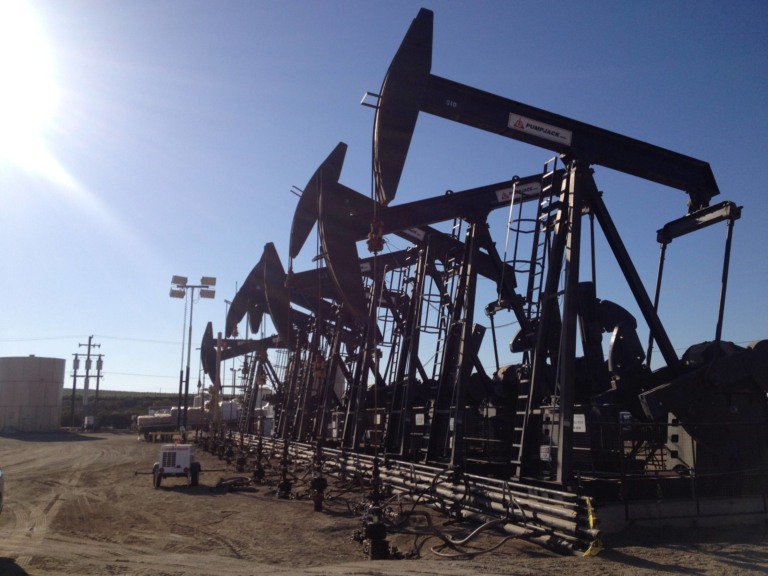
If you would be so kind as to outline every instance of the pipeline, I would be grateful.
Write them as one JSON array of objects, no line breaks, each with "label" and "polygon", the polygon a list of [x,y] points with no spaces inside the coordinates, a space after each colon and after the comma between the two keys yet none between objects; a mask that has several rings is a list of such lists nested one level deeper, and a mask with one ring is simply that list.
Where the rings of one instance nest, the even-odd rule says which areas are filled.
[{"label": "pipeline", "polygon": [[[593,501],[587,496],[546,487],[465,474],[453,469],[386,459],[377,469],[385,489],[418,504],[422,504],[458,518],[482,524],[491,522],[493,526],[512,536],[525,539],[561,553],[580,555],[594,555],[602,549],[599,523]],[[371,482],[376,456],[323,447],[323,474],[344,479],[352,478],[361,485]],[[316,462],[317,449],[310,444],[290,441],[287,451],[292,466],[311,468]],[[254,446],[258,441],[258,437],[244,436],[240,440],[246,447]],[[272,447],[277,452],[285,450],[284,440],[272,438]]]}]

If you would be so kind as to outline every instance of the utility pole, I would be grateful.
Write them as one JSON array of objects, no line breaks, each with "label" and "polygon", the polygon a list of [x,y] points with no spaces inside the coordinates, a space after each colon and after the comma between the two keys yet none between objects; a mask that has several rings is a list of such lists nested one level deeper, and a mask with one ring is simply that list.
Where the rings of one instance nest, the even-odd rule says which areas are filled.
[{"label": "utility pole", "polygon": [[100,380],[102,376],[103,361],[102,359],[103,355],[98,353],[98,357],[96,363],[96,390],[94,404],[94,430],[97,426],[96,420],[97,416],[98,404],[99,388]]},{"label": "utility pole", "polygon": [[[88,403],[89,383],[91,364],[91,348],[100,348],[100,344],[96,344],[92,343],[93,337],[92,335],[88,337],[88,344],[79,343],[79,347],[87,346],[86,363],[85,367],[86,371],[85,375],[83,395],[83,428],[88,427],[88,420],[89,416]],[[93,423],[91,417],[91,425]]]},{"label": "utility pole", "polygon": [[74,354],[73,369],[73,380],[71,400],[71,427],[74,428],[75,426],[75,398],[77,378],[78,378],[77,372],[79,368],[80,361],[79,354]]}]

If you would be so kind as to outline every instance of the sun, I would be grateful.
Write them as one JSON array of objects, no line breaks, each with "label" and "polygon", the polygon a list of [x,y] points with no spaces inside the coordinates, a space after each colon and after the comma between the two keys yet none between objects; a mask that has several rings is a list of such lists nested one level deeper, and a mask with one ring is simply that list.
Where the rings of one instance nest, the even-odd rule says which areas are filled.
[{"label": "sun", "polygon": [[44,165],[50,158],[45,145],[44,138],[56,111],[59,100],[59,89],[56,81],[54,59],[49,45],[38,23],[36,15],[25,0],[1,0],[0,5],[0,162],[10,162],[28,170],[44,171]]}]

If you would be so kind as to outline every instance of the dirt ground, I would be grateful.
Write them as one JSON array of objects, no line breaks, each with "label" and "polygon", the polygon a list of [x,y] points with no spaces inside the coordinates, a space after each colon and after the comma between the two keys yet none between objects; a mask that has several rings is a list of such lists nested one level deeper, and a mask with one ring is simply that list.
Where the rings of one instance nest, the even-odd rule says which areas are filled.
[{"label": "dirt ground", "polygon": [[[507,574],[511,575],[556,574],[626,575],[673,574],[710,575],[768,573],[768,528],[764,525],[739,526],[727,529],[633,528],[605,539],[606,549],[595,557],[564,556],[496,532],[486,530],[459,550],[467,554],[457,558],[445,557],[458,551],[440,548],[441,540],[425,534],[425,524],[412,523],[404,528],[412,533],[391,533],[388,539],[406,559],[370,561],[352,534],[362,526],[361,514],[355,512],[356,494],[330,491],[333,500],[326,503],[324,511],[316,513],[297,482],[296,499],[278,500],[271,485],[258,485],[254,491],[224,491],[215,488],[220,479],[239,476],[234,470],[216,471],[227,464],[200,450],[196,451],[204,469],[199,486],[190,488],[182,479],[166,479],[159,489],[152,488],[152,476],[134,472],[149,472],[160,448],[126,433],[62,434],[0,436],[0,464],[6,476],[6,500],[0,520],[0,576],[49,576],[53,575],[228,576],[259,574],[348,575],[444,575]],[[474,526],[450,526],[434,512],[434,525],[455,539],[468,535]]]}]

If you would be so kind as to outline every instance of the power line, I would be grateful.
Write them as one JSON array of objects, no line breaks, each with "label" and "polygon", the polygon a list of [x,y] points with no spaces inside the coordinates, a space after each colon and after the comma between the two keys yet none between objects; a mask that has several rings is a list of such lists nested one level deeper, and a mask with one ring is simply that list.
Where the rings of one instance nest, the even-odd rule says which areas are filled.
[{"label": "power line", "polygon": [[98,337],[102,339],[122,341],[149,343],[171,345],[177,346],[180,343],[177,341],[167,341],[147,339],[113,336],[98,335]]},{"label": "power line", "polygon": [[36,337],[14,338],[0,338],[0,342],[21,342],[34,341],[57,340],[71,340],[78,339],[86,337],[82,335],[75,335],[73,336],[66,336],[44,337]]},{"label": "power line", "polygon": [[177,376],[162,375],[156,374],[144,374],[136,373],[114,372],[105,372],[104,375],[123,376],[139,377],[152,378],[160,378],[177,379]]},{"label": "power line", "polygon": [[[0,338],[0,342],[12,342],[16,343],[21,342],[44,341],[69,340],[73,340],[86,338],[88,336],[78,335],[71,336],[34,337],[10,338]],[[98,338],[110,340],[156,344],[171,345],[177,346],[180,342],[176,341],[168,341],[147,339],[115,336],[95,335],[93,336]]]}]

